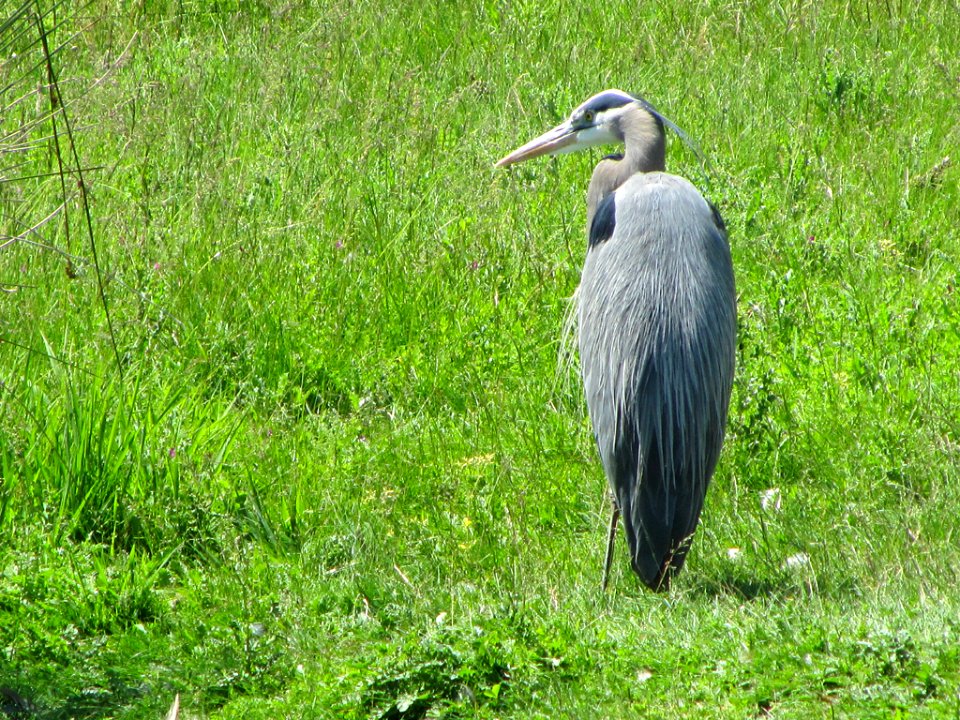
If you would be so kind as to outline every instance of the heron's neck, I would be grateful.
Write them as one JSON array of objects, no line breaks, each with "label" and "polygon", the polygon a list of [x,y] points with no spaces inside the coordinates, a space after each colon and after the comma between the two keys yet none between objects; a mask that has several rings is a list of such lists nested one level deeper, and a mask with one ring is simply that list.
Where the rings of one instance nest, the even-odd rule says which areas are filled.
[{"label": "heron's neck", "polygon": [[631,111],[625,114],[620,121],[620,128],[623,134],[626,151],[623,163],[629,167],[629,176],[637,172],[648,172],[665,171],[665,134],[662,122],[650,113],[638,107]]},{"label": "heron's neck", "polygon": [[588,233],[594,215],[600,202],[606,195],[615,190],[634,174],[661,171],[665,170],[665,135],[662,123],[648,112],[639,107],[635,107],[620,119],[619,128],[622,133],[625,146],[625,153],[621,158],[609,157],[602,160],[595,168],[588,191],[587,200],[588,209],[587,222]]}]

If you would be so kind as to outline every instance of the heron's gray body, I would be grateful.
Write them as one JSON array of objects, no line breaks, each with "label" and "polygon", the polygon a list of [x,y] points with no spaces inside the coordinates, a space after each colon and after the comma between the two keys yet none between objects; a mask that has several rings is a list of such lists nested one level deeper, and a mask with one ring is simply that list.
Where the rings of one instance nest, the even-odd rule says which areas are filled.
[{"label": "heron's gray body", "polygon": [[734,371],[736,310],[733,269],[724,225],[718,213],[687,180],[665,173],[665,125],[686,136],[643,99],[610,89],[592,97],[575,109],[568,120],[509,154],[497,163],[504,166],[546,154],[556,154],[609,142],[624,142],[625,154],[602,159],[595,168],[587,194],[588,250],[577,295],[578,343],[587,405],[604,469],[614,496],[615,507],[604,574],[605,586],[618,514],[623,516],[633,570],[652,589],[665,589],[684,561],[722,445]]},{"label": "heron's gray body", "polygon": [[624,521],[633,568],[648,586],[658,588],[681,566],[700,515],[708,483],[718,459],[722,443],[733,374],[736,317],[733,272],[726,236],[712,208],[687,180],[660,172],[635,173],[615,191],[615,227],[608,239],[590,244],[577,295],[580,357],[586,400],[602,463]]}]

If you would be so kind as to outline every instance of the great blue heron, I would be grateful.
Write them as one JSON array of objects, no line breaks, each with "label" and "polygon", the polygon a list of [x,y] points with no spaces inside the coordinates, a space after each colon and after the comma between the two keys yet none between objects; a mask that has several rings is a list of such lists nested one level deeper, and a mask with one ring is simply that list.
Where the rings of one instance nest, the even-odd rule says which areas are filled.
[{"label": "great blue heron", "polygon": [[606,90],[584,101],[563,123],[504,157],[496,166],[505,166],[547,154],[554,155],[605,143],[624,143],[625,153],[604,157],[594,169],[587,195],[588,246],[576,302],[580,363],[588,410],[614,504],[603,577],[606,588],[619,514],[623,516],[633,569],[649,588],[663,591],[683,565],[722,446],[734,371],[736,323],[734,276],[724,223],[718,212],[688,180],[665,173],[665,125],[687,140],[681,130],[643,99],[618,90]]}]

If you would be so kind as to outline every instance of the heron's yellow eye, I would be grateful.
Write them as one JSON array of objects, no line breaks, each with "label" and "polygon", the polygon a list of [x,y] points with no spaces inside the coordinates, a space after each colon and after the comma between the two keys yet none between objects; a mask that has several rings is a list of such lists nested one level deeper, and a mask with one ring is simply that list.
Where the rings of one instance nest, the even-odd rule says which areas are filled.
[{"label": "heron's yellow eye", "polygon": [[584,110],[583,116],[583,120],[588,123],[592,123],[595,118],[595,114],[593,110]]}]

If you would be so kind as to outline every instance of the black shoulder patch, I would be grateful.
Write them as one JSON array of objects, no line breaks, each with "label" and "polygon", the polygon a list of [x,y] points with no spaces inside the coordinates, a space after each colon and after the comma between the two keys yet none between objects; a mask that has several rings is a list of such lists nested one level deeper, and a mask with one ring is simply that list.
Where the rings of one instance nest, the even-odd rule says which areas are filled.
[{"label": "black shoulder patch", "polygon": [[725,223],[716,206],[712,203],[708,201],[708,204],[711,210],[712,214],[713,220],[717,228],[725,235],[727,234]]},{"label": "black shoulder patch", "polygon": [[621,161],[624,157],[624,153],[620,152],[608,154],[601,159],[606,160]]},{"label": "black shoulder patch", "polygon": [[610,192],[599,203],[592,220],[589,235],[589,246],[593,248],[606,241],[611,237],[614,231],[616,222],[615,192]]}]

